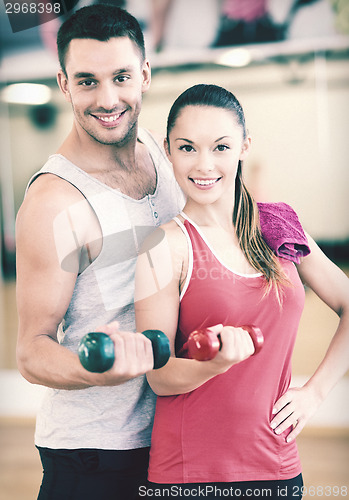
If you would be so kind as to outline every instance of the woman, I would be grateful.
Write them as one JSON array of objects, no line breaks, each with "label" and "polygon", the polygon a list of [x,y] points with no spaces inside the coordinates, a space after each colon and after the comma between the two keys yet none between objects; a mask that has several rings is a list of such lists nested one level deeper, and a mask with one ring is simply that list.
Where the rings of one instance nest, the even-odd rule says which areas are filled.
[{"label": "woman", "polygon": [[[171,222],[158,229],[149,239],[138,259],[136,277],[136,318],[138,331],[153,328],[163,330],[169,337],[173,355],[165,367],[148,373],[148,381],[158,396],[152,440],[149,480],[154,488],[180,488],[205,488],[206,498],[217,498],[221,494],[260,496],[265,489],[275,497],[302,498],[302,474],[295,438],[349,365],[349,292],[348,279],[320,250],[313,240],[305,236],[294,211],[286,204],[255,204],[242,179],[242,163],[250,149],[251,139],[247,133],[243,111],[235,96],[226,90],[213,85],[197,85],[184,92],[174,103],[169,114],[165,148],[178,182],[188,199],[183,212]],[[340,317],[339,325],[325,358],[315,373],[302,388],[289,389],[291,374],[291,356],[304,303],[304,281]],[[221,338],[222,348],[214,359],[202,362],[189,359],[185,343],[193,329],[211,327]],[[253,325],[260,327],[264,337],[263,349],[254,356],[253,342],[243,325]],[[272,242],[275,231],[279,239],[284,235],[286,252],[281,257],[272,252],[265,240]],[[302,248],[304,257],[292,256],[292,249]],[[267,227],[274,213],[279,223]]]}]

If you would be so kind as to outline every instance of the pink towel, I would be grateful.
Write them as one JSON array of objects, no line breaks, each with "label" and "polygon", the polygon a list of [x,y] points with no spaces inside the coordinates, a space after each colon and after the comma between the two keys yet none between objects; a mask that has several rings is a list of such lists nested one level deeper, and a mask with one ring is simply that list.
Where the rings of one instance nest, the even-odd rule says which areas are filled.
[{"label": "pink towel", "polygon": [[290,206],[285,203],[280,202],[278,203],[257,203],[259,211],[262,235],[265,241],[277,256],[287,259],[299,264],[301,258],[309,254],[310,250],[307,239],[296,213]]}]

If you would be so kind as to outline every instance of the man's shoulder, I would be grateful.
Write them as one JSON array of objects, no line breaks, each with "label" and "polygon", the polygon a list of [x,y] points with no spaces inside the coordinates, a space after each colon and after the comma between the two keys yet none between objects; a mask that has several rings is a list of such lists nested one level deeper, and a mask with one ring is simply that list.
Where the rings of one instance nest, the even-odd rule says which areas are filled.
[{"label": "man's shoulder", "polygon": [[157,131],[151,130],[147,130],[148,133],[158,145],[162,147],[163,146],[164,138],[163,134],[162,134]]},{"label": "man's shoulder", "polygon": [[26,192],[26,197],[31,195],[35,192],[36,196],[50,197],[51,196],[57,200],[61,198],[71,198],[73,202],[84,197],[69,179],[76,171],[78,168],[63,156],[59,154],[55,154],[50,156],[41,169],[34,174],[29,181]]},{"label": "man's shoulder", "polygon": [[158,132],[144,128],[139,128],[138,131],[138,140],[140,140],[148,149],[152,150],[154,147],[161,152],[165,157],[164,142],[164,136]]},{"label": "man's shoulder", "polygon": [[77,247],[76,240],[83,244],[86,240],[88,234],[94,231],[97,236],[90,237],[91,241],[97,240],[99,236],[99,227],[95,214],[82,194],[70,183],[51,173],[46,173],[38,176],[29,189],[17,214],[16,225],[17,241],[25,241],[22,237],[31,239],[35,238],[36,243],[48,248],[50,240],[55,241],[55,247],[60,256],[69,254],[69,250],[76,251]]},{"label": "man's shoulder", "polygon": [[147,136],[155,141],[159,144],[162,144],[165,136],[157,131],[152,130],[154,129],[149,129],[145,127],[139,127],[138,130],[138,137],[141,141],[145,136]]},{"label": "man's shoulder", "polygon": [[71,183],[51,172],[40,171],[28,188],[26,195],[25,200],[36,200],[37,203],[41,203],[45,201],[51,204],[54,203],[74,203],[80,201],[84,198],[80,191],[74,187]]},{"label": "man's shoulder", "polygon": [[80,207],[79,212],[85,212],[90,211],[86,200],[80,191],[71,184],[62,178],[50,172],[45,172],[45,170],[41,170],[34,176],[27,190],[22,204],[18,213],[17,219],[23,219],[27,221],[33,219],[40,221],[54,219],[60,214],[67,211],[71,207]]}]

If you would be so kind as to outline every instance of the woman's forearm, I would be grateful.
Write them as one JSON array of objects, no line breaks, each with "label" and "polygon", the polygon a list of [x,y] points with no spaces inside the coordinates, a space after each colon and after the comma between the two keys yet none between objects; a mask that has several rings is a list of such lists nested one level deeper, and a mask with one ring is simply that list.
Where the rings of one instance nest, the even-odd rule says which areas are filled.
[{"label": "woman's forearm", "polygon": [[349,309],[341,314],[339,325],[323,360],[312,377],[309,380],[306,385],[314,391],[322,402],[325,399],[329,393],[336,384],[345,374],[349,368]]},{"label": "woman's forearm", "polygon": [[167,364],[162,368],[158,370],[154,370],[147,374],[149,383],[156,394],[163,396],[183,394],[194,390],[212,378],[227,371],[232,366],[243,361],[253,355],[255,351],[253,343],[250,336],[246,330],[229,326],[216,325],[209,328],[220,336],[222,345],[220,350],[213,359],[206,361],[197,361],[195,360],[171,357]]},{"label": "woman's forearm", "polygon": [[148,381],[153,391],[160,396],[167,396],[187,393],[197,388],[215,376],[220,373],[217,367],[212,361],[206,361],[202,362],[194,360],[171,357],[166,365],[162,368],[157,370],[153,370],[147,374]]}]

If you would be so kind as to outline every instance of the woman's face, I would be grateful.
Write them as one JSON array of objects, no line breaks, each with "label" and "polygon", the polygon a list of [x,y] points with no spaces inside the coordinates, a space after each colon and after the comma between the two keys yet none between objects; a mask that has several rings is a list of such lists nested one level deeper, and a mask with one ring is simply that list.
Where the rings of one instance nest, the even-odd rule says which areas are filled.
[{"label": "woman's face", "polygon": [[175,176],[179,185],[188,198],[200,204],[211,204],[226,197],[231,203],[234,199],[235,181],[239,160],[243,160],[247,155],[250,144],[250,138],[243,139],[243,128],[238,124],[233,112],[228,110],[211,106],[187,106],[181,110],[169,135],[169,144],[165,143],[166,150],[173,167]]}]

